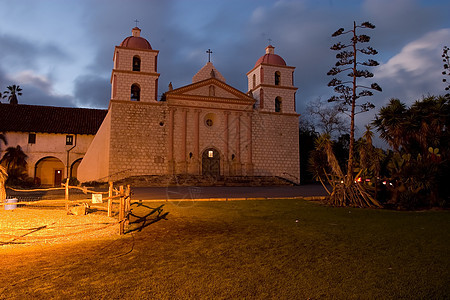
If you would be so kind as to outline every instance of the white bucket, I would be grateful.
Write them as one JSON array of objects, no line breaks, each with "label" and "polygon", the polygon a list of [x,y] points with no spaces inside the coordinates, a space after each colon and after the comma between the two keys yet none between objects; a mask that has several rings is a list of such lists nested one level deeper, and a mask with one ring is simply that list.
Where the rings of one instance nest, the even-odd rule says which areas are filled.
[{"label": "white bucket", "polygon": [[8,206],[8,204],[4,206],[5,210],[12,210],[17,208],[17,204],[18,200],[17,198],[11,198],[9,199],[5,199],[6,203],[12,203],[14,204],[9,204]]}]

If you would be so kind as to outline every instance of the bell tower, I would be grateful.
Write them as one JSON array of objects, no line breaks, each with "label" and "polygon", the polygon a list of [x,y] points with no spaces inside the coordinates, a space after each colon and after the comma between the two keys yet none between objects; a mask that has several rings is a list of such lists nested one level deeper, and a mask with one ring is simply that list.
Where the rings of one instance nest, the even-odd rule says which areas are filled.
[{"label": "bell tower", "polygon": [[111,79],[111,100],[121,100],[151,102],[156,102],[158,93],[158,79],[160,74],[157,71],[157,58],[159,51],[153,49],[148,41],[140,36],[141,31],[138,27],[132,28],[132,35],[124,39],[120,45],[115,47],[114,55],[113,59],[114,63]]},{"label": "bell tower", "polygon": [[248,81],[248,92],[251,92],[256,101],[256,108],[263,112],[286,113],[290,114],[295,113],[295,95],[297,88],[293,86],[295,67],[288,66],[282,57],[274,53],[274,46],[268,45],[265,50],[267,52],[257,60],[253,69],[247,73]]}]

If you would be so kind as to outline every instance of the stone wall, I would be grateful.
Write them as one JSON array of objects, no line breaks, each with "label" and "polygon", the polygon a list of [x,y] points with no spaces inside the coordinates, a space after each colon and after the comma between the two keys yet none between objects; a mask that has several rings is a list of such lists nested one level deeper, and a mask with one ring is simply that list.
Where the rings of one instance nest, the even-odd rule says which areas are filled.
[{"label": "stone wall", "polygon": [[[201,174],[201,163],[202,153],[209,148],[215,148],[220,154],[221,174],[225,176],[245,175],[250,176],[279,176],[298,183],[299,179],[298,122],[298,115],[292,114],[235,111],[223,109],[202,109],[177,107],[169,109],[165,103],[156,104],[120,101],[111,101],[111,145],[109,162],[111,178],[116,179],[132,176],[149,175],[179,174]],[[171,113],[173,120],[173,146],[170,145]],[[205,121],[210,118],[214,121],[211,127]]]},{"label": "stone wall", "polygon": [[256,114],[253,120],[253,153],[254,175],[259,176],[279,176],[298,183],[300,179],[299,148],[298,121],[298,115],[292,115],[272,113],[262,113]]},{"label": "stone wall", "polygon": [[134,175],[156,175],[167,174],[168,170],[167,151],[168,125],[168,111],[166,105],[160,102],[152,103],[121,101],[110,100],[111,124],[110,152],[109,161],[109,174],[113,180]]},{"label": "stone wall", "polygon": [[111,111],[109,110],[107,114],[95,136],[78,168],[78,179],[80,182],[95,181],[109,181],[109,166],[110,146],[111,124]]}]

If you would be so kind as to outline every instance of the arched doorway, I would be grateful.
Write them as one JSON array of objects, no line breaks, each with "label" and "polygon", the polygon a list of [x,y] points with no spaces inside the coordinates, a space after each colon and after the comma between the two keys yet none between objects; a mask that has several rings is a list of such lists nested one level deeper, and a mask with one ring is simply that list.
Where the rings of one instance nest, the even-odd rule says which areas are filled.
[{"label": "arched doorway", "polygon": [[212,176],[216,177],[220,176],[220,156],[219,152],[215,149],[213,148],[209,148],[204,151],[202,155],[202,175],[205,176]]},{"label": "arched doorway", "polygon": [[55,157],[44,157],[37,162],[35,166],[35,182],[39,183],[43,186],[60,186],[64,175],[64,169],[65,167],[61,160]]},{"label": "arched doorway", "polygon": [[82,158],[80,158],[76,160],[72,163],[70,173],[70,177],[74,177],[77,178],[77,171],[78,167],[80,164],[82,160]]}]

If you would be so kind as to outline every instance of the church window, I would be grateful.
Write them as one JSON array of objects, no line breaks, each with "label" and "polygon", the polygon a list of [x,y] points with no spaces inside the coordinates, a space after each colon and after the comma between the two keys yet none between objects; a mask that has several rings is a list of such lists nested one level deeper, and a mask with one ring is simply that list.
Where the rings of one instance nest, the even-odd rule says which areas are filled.
[{"label": "church window", "polygon": [[213,158],[214,156],[214,151],[213,150],[209,150],[208,152],[208,156],[209,158]]},{"label": "church window", "polygon": [[256,86],[256,74],[253,74],[253,79],[252,88],[254,89]]},{"label": "church window", "polygon": [[275,74],[275,85],[280,85],[280,79],[281,75],[279,71],[276,71]]},{"label": "church window", "polygon": [[141,60],[138,56],[134,56],[133,59],[133,71],[140,71]]},{"label": "church window", "polygon": [[216,115],[213,113],[210,113],[206,114],[204,118],[204,122],[207,127],[212,127],[214,124],[216,120]]},{"label": "church window", "polygon": [[131,87],[131,98],[129,98],[133,101],[140,101],[140,89],[139,85],[135,84],[134,83]]},{"label": "church window", "polygon": [[280,97],[276,97],[275,100],[275,112],[281,112],[281,101]]},{"label": "church window", "polygon": [[211,85],[209,87],[209,96],[215,96],[215,86]]},{"label": "church window", "polygon": [[28,143],[31,144],[35,144],[36,142],[36,134],[34,133],[29,133],[28,139]]},{"label": "church window", "polygon": [[66,135],[66,145],[73,145],[73,135]]}]

